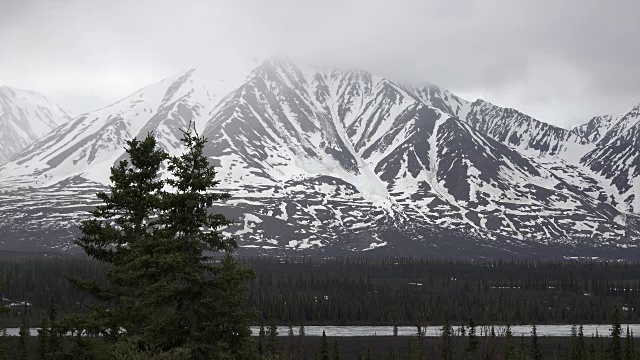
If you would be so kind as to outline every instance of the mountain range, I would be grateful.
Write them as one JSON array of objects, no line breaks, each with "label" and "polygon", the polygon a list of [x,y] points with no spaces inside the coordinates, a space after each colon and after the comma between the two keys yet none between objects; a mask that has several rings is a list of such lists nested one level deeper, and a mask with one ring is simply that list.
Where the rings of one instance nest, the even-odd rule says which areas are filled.
[{"label": "mountain range", "polygon": [[[263,62],[235,84],[208,81],[200,69],[191,69],[146,87],[111,106],[70,119],[34,140],[17,154],[1,148],[0,159],[11,159],[0,166],[0,245],[6,250],[74,250],[70,240],[77,235],[77,223],[96,202],[94,193],[109,184],[109,168],[124,156],[125,140],[153,132],[164,149],[173,154],[180,153],[180,129],[192,124],[209,140],[205,153],[217,167],[222,188],[232,193],[232,199],[217,208],[238,222],[224,232],[237,237],[243,252],[316,252],[335,254],[361,252],[445,256],[532,256],[536,257],[593,256],[637,257],[640,231],[640,104],[620,115],[595,117],[570,130],[544,123],[513,109],[496,106],[484,100],[468,101],[438,86],[399,83],[364,71],[307,67],[276,59]],[[10,106],[9,124],[32,124],[44,117],[18,117]],[[58,106],[43,107],[53,113]]]}]

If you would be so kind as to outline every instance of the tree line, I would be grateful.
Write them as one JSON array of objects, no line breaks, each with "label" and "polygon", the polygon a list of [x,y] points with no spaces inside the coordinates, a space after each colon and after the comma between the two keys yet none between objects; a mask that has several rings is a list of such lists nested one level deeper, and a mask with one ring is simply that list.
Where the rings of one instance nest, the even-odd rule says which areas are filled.
[{"label": "tree line", "polygon": [[[378,343],[396,343],[383,353],[378,349],[369,348],[359,353],[345,350],[343,343],[349,346],[350,338],[336,339],[329,342],[324,330],[320,342],[310,342],[306,336],[305,325],[278,327],[272,319],[267,323],[262,323],[254,340],[243,344],[257,360],[325,360],[356,359],[361,360],[384,359],[395,360],[456,359],[479,360],[491,359],[522,360],[560,359],[569,360],[640,360],[640,350],[636,349],[637,340],[628,327],[624,329],[621,323],[622,311],[618,305],[613,310],[613,321],[608,334],[585,336],[582,326],[573,325],[570,338],[563,339],[555,349],[544,344],[548,339],[538,337],[536,325],[531,326],[530,336],[515,336],[508,324],[503,332],[491,326],[489,331],[480,331],[477,323],[471,318],[459,326],[453,326],[445,316],[438,339],[426,338],[422,327],[417,326],[415,335],[406,338],[404,346],[397,346],[398,342],[388,341],[398,338],[397,327],[392,336],[375,338]],[[8,337],[4,328],[0,328],[0,359],[30,360],[63,359],[181,359],[190,358],[184,353],[177,352],[161,353],[141,353],[134,344],[127,342],[116,342],[110,344],[108,340],[79,334],[67,333],[61,325],[64,321],[59,321],[55,304],[52,299],[46,315],[38,325],[38,336],[34,339],[29,336],[28,308],[20,311],[21,323],[18,337]],[[285,333],[288,337],[282,338],[277,335]],[[0,308],[0,312],[6,312],[7,308]]]},{"label": "tree line", "polygon": [[[538,262],[534,261],[475,261],[432,259],[352,257],[327,259],[317,258],[293,258],[255,257],[236,259],[241,266],[253,269],[255,277],[246,281],[247,307],[259,310],[253,324],[258,324],[260,319],[273,318],[278,325],[322,324],[341,325],[441,325],[445,312],[453,323],[462,323],[472,316],[480,324],[548,324],[611,323],[615,304],[621,305],[623,322],[630,323],[640,322],[640,264],[585,261]],[[49,298],[54,295],[60,314],[83,313],[98,303],[95,298],[79,290],[66,280],[65,275],[106,283],[111,265],[82,257],[23,257],[12,259],[0,259],[0,281],[6,285],[3,295],[18,307],[26,300],[30,305],[30,322],[37,322],[46,311]],[[14,315],[8,324],[17,326],[19,319]],[[214,255],[210,262],[218,265],[221,258]]]}]

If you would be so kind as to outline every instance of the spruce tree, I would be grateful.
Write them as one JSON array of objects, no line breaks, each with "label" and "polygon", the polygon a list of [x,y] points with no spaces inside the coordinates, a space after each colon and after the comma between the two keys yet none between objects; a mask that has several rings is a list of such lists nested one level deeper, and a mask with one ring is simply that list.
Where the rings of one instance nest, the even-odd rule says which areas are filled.
[{"label": "spruce tree", "polygon": [[469,355],[468,357],[471,358],[475,358],[476,350],[477,352],[478,343],[478,339],[476,335],[476,324],[472,318],[469,318],[468,331],[467,333],[468,337],[468,342],[466,350]]},{"label": "spruce tree", "polygon": [[542,353],[540,352],[537,333],[537,329],[536,324],[532,326],[531,334],[532,338],[531,351],[531,359],[534,360],[542,360]]},{"label": "spruce tree", "polygon": [[47,339],[47,351],[49,359],[57,359],[62,358],[64,353],[63,344],[63,335],[61,331],[57,322],[57,309],[55,303],[55,299],[52,294],[50,298],[47,317],[48,316],[49,331]]},{"label": "spruce tree", "polygon": [[[8,356],[7,355],[8,352],[7,345],[9,339],[4,321],[0,321],[0,360],[7,360]],[[0,305],[0,316],[1,316],[9,311],[7,307]],[[2,284],[0,284],[0,299],[4,298],[2,297],[3,289]]]},{"label": "spruce tree", "polygon": [[[188,353],[192,358],[251,359],[256,357],[250,336],[249,324],[254,314],[244,308],[247,281],[253,277],[253,272],[239,266],[231,254],[238,246],[233,239],[222,236],[219,229],[232,223],[222,215],[209,213],[212,206],[228,198],[229,194],[216,192],[215,170],[203,153],[206,141],[190,128],[183,132],[184,154],[170,157],[156,145],[156,140],[151,134],[141,141],[134,139],[127,143],[127,158],[112,168],[110,191],[97,194],[102,203],[92,213],[94,217],[81,223],[82,235],[76,242],[88,255],[111,265],[106,287],[94,281],[71,279],[78,288],[95,296],[110,306],[95,307],[89,316],[72,318],[65,323],[66,328],[86,329],[90,333],[101,334],[105,341],[113,343],[123,338],[136,344],[142,352],[161,353]],[[213,263],[211,254],[225,252],[220,266]],[[164,165],[169,173],[165,181],[161,179],[159,172]]]},{"label": "spruce tree", "polygon": [[612,360],[622,360],[622,354],[623,356],[621,337],[622,333],[621,322],[621,318],[622,318],[620,306],[616,305],[614,309],[612,325],[610,331],[611,341],[609,345],[608,351]]},{"label": "spruce tree", "polygon": [[104,287],[95,280],[69,279],[78,289],[92,295],[110,306],[91,307],[91,313],[86,316],[68,318],[64,326],[69,330],[77,329],[86,330],[90,334],[100,334],[107,342],[113,342],[125,334],[132,337],[139,336],[148,323],[149,310],[143,302],[142,293],[147,282],[145,264],[139,264],[147,258],[144,250],[154,239],[153,232],[154,218],[159,215],[161,204],[161,193],[164,183],[159,178],[159,171],[167,157],[165,152],[157,148],[155,138],[150,134],[142,141],[135,139],[128,141],[126,149],[128,159],[123,160],[111,169],[111,184],[108,192],[101,192],[96,195],[103,202],[91,212],[93,218],[82,221],[80,228],[82,236],[74,242],[83,249],[87,255],[112,266],[108,276],[109,283]]},{"label": "spruce tree", "polygon": [[388,359],[391,360],[400,360],[398,351],[396,350],[398,349],[392,350],[391,347],[389,351],[389,355]]},{"label": "spruce tree", "polygon": [[625,346],[625,360],[632,360],[633,358],[633,354],[632,345],[633,339],[630,332],[630,331],[628,324],[626,329]]},{"label": "spruce tree", "polygon": [[443,360],[453,360],[453,345],[452,341],[453,331],[448,319],[449,318],[445,314],[443,326],[441,330],[442,348],[442,356]]},{"label": "spruce tree", "polygon": [[21,325],[19,329],[19,333],[18,344],[16,355],[16,360],[28,360],[30,359],[28,343],[30,335],[27,310],[28,310],[26,303],[25,303],[23,311],[21,313]]},{"label": "spruce tree", "polygon": [[323,360],[329,360],[329,351],[328,344],[325,331],[323,329],[322,335],[320,353],[320,359]]},{"label": "spruce tree", "polygon": [[[162,210],[157,221],[160,226],[158,240],[159,244],[153,246],[153,259],[159,269],[155,282],[151,284],[147,298],[153,307],[164,307],[169,314],[168,318],[154,323],[147,340],[161,348],[167,346],[192,346],[196,356],[202,357],[214,353],[220,357],[227,356],[238,359],[248,359],[256,354],[247,354],[247,349],[251,349],[250,324],[255,314],[245,309],[246,293],[246,284],[255,274],[250,270],[240,267],[231,254],[238,247],[234,239],[225,237],[219,232],[221,228],[232,224],[224,215],[209,213],[213,206],[229,198],[229,194],[213,191],[219,182],[216,178],[216,171],[204,154],[206,139],[197,135],[191,127],[183,132],[182,142],[187,150],[182,155],[169,157],[167,170],[171,173],[165,184],[172,190],[162,193]],[[218,267],[212,261],[211,254],[225,252],[221,263]],[[172,325],[169,332],[166,326],[167,321]]]},{"label": "spruce tree", "polygon": [[41,360],[45,360],[49,352],[48,348],[50,332],[49,327],[48,318],[43,316],[42,320],[40,324],[40,327],[37,332],[38,332],[36,348],[36,359]]},{"label": "spruce tree", "polygon": [[[7,329],[4,323],[4,321],[0,321],[0,360],[7,360],[8,356],[7,357],[8,350],[9,337],[7,334]],[[0,316],[10,311],[6,306],[0,305]],[[3,293],[3,286],[0,282],[0,302],[4,298]]]},{"label": "spruce tree", "polygon": [[584,358],[586,355],[586,346],[585,342],[583,329],[583,325],[581,324],[578,329],[576,358],[579,359]]},{"label": "spruce tree", "polygon": [[0,360],[7,360],[8,358],[8,348],[7,344],[9,339],[6,328],[3,324],[0,329]]},{"label": "spruce tree", "polygon": [[409,337],[408,342],[407,349],[405,353],[404,359],[406,360],[410,360],[413,359],[412,344],[412,339],[413,338]]},{"label": "spruce tree", "polygon": [[271,359],[279,358],[279,354],[277,337],[278,333],[277,328],[273,319],[273,316],[270,316],[270,322],[267,328],[267,336],[269,340],[268,345],[268,352]]},{"label": "spruce tree", "polygon": [[505,333],[505,342],[506,342],[505,346],[504,355],[505,360],[515,360],[516,358],[516,353],[515,355],[516,347],[514,342],[513,335],[511,329],[510,324],[507,324],[507,327]]},{"label": "spruce tree", "polygon": [[333,352],[331,360],[340,360],[340,352],[337,340],[334,340]]},{"label": "spruce tree", "polygon": [[573,360],[575,360],[577,356],[578,350],[577,351],[578,345],[578,339],[577,341],[578,331],[577,327],[574,323],[571,328],[570,335],[571,333],[571,347],[572,345],[571,358]]},{"label": "spruce tree", "polygon": [[264,318],[261,317],[260,320],[259,331],[258,336],[264,338],[266,335],[266,330],[265,325]]}]

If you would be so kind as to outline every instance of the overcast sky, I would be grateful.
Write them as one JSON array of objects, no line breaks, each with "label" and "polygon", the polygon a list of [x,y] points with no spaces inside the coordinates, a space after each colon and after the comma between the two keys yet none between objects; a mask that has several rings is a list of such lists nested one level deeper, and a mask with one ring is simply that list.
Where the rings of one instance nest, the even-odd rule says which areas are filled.
[{"label": "overcast sky", "polygon": [[640,102],[640,1],[634,0],[411,0],[322,0],[142,1],[98,0],[0,0],[0,83],[38,91],[55,100],[74,115],[110,104],[147,85],[182,70],[197,66],[232,72],[240,68],[237,64],[273,56],[294,57],[316,62],[362,68],[401,81],[435,83],[471,100],[479,97],[499,105],[516,108],[541,120],[563,126],[569,126],[585,122],[593,115],[620,113]]}]

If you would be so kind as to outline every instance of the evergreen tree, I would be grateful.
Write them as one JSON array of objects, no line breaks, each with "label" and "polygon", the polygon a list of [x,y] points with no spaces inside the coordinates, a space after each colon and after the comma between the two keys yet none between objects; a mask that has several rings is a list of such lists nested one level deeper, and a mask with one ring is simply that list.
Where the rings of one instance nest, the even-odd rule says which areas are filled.
[{"label": "evergreen tree", "polygon": [[534,360],[542,360],[542,355],[540,351],[538,342],[537,329],[536,325],[532,326],[531,334],[532,338],[531,351],[531,359]]},{"label": "evergreen tree", "polygon": [[398,349],[394,350],[393,351],[390,347],[389,352],[388,360],[400,360],[398,351],[396,350]]},{"label": "evergreen tree", "polygon": [[7,344],[9,339],[6,328],[3,324],[0,329],[0,360],[7,360],[8,358],[8,351]]},{"label": "evergreen tree", "polygon": [[[152,284],[148,298],[152,307],[165,307],[171,314],[170,318],[154,322],[154,331],[149,331],[149,343],[154,338],[158,348],[169,348],[190,345],[199,356],[214,354],[219,357],[228,356],[238,359],[247,359],[256,355],[246,352],[251,349],[250,324],[255,314],[244,309],[246,298],[246,283],[255,276],[252,271],[240,267],[231,254],[237,247],[235,240],[223,236],[218,230],[233,223],[220,214],[212,214],[208,211],[217,203],[229,199],[229,194],[212,192],[219,183],[215,170],[204,155],[205,138],[198,136],[191,127],[183,133],[182,141],[187,149],[182,155],[169,158],[168,170],[172,176],[165,181],[174,191],[163,192],[162,207],[158,222],[161,226],[158,246],[152,246],[155,261],[162,270]],[[205,253],[225,252],[220,266],[216,266]],[[173,326],[167,329],[166,320],[172,320]]]},{"label": "evergreen tree", "polygon": [[327,340],[325,331],[323,329],[322,335],[320,353],[320,359],[323,360],[329,360],[329,346]]},{"label": "evergreen tree", "polygon": [[408,340],[408,342],[407,349],[405,353],[404,360],[411,360],[413,359],[412,346],[412,341],[411,336]]},{"label": "evergreen tree", "polygon": [[37,332],[38,332],[36,348],[36,359],[41,360],[45,360],[49,351],[48,352],[49,336],[49,332],[50,334],[48,318],[44,316],[40,324],[40,327]]},{"label": "evergreen tree", "polygon": [[[237,246],[233,239],[223,237],[218,230],[232,223],[220,214],[210,214],[209,210],[215,203],[227,199],[230,195],[211,191],[218,183],[215,171],[203,154],[206,139],[198,137],[190,127],[184,134],[182,140],[187,150],[182,155],[170,157],[162,150],[157,148],[155,138],[150,134],[142,141],[134,139],[127,143],[128,158],[111,169],[111,184],[109,193],[99,193],[97,197],[103,201],[92,213],[94,218],[83,222],[81,226],[82,236],[76,242],[88,255],[111,265],[107,286],[101,286],[95,281],[71,279],[78,288],[110,304],[110,308],[102,307],[94,308],[90,316],[72,318],[66,324],[68,328],[87,329],[91,333],[102,334],[105,341],[113,343],[124,337],[136,343],[142,352],[165,353],[177,352],[188,353],[195,358],[253,359],[256,355],[252,350],[249,325],[253,314],[244,309],[246,282],[253,277],[253,272],[240,267],[230,254]],[[225,252],[221,265],[214,265],[207,253]],[[160,180],[159,171],[166,161],[170,176],[165,180]]]},{"label": "evergreen tree", "polygon": [[393,327],[393,336],[398,336],[398,328],[397,324],[394,324]]},{"label": "evergreen tree", "polygon": [[288,327],[288,330],[287,335],[290,337],[294,336],[294,331],[292,326],[291,323]]},{"label": "evergreen tree", "polygon": [[524,335],[521,335],[520,340],[520,342],[517,348],[517,354],[516,358],[522,360],[527,360],[527,352],[525,342]]},{"label": "evergreen tree", "polygon": [[340,360],[340,353],[339,349],[338,342],[337,340],[334,340],[334,344],[332,358],[330,359],[335,360]]},{"label": "evergreen tree", "polygon": [[264,345],[263,347],[264,340],[266,336],[266,332],[265,328],[264,319],[262,316],[260,319],[260,323],[259,327],[258,336],[257,350],[259,355],[262,356],[264,355]]},{"label": "evergreen tree", "polygon": [[[279,359],[278,343],[277,338],[278,333],[277,328],[274,321],[271,320],[267,329],[267,337],[269,338],[268,347],[268,351],[271,359]],[[273,319],[273,315],[269,318]]]},{"label": "evergreen tree", "polygon": [[496,348],[496,337],[495,328],[493,324],[491,327],[489,343],[489,348],[487,352],[485,352],[485,359],[493,359],[495,358]]},{"label": "evergreen tree", "polygon": [[581,324],[578,329],[577,343],[576,354],[576,359],[581,359],[585,357],[586,355],[586,346],[585,342],[583,329],[583,325]]},{"label": "evergreen tree", "polygon": [[468,342],[466,350],[469,356],[467,357],[471,358],[475,358],[476,353],[478,345],[478,339],[476,335],[476,324],[472,318],[469,318],[468,331]]},{"label": "evergreen tree", "polygon": [[52,295],[49,300],[48,315],[47,313],[48,319],[49,331],[47,335],[47,353],[49,359],[55,359],[62,358],[64,353],[63,344],[63,336],[57,322],[57,310],[54,296]]},{"label": "evergreen tree", "polygon": [[[9,339],[6,328],[4,324],[4,321],[0,321],[0,360],[7,360],[8,356],[7,355],[8,352],[7,345]],[[0,316],[1,316],[9,311],[7,307],[0,305]],[[0,302],[3,297],[3,288],[1,283],[0,286]]]},{"label": "evergreen tree", "polygon": [[578,351],[577,349],[578,345],[578,339],[577,341],[578,331],[577,327],[574,323],[571,328],[571,344],[572,348],[571,357],[572,360],[576,360]]},{"label": "evergreen tree", "polygon": [[265,327],[264,318],[262,318],[260,319],[259,332],[259,337],[265,337],[266,335],[266,331]]},{"label": "evergreen tree", "polygon": [[445,315],[444,319],[444,323],[441,332],[441,337],[443,346],[442,355],[443,360],[453,360],[453,345],[452,341],[453,331],[448,319],[448,316]]},{"label": "evergreen tree", "polygon": [[305,336],[305,327],[303,323],[299,328],[298,335],[302,337]]},{"label": "evergreen tree", "polygon": [[511,329],[510,324],[507,324],[507,327],[505,333],[505,351],[504,349],[505,360],[515,360],[516,358],[516,349]]},{"label": "evergreen tree", "polygon": [[608,351],[612,360],[622,360],[622,354],[623,356],[621,337],[622,333],[621,322],[621,318],[622,318],[620,306],[616,305],[614,308],[613,321],[610,331],[611,341],[609,345]]},{"label": "evergreen tree", "polygon": [[103,307],[94,307],[88,316],[71,318],[64,323],[69,330],[81,329],[102,335],[105,340],[113,342],[124,334],[119,329],[124,329],[127,335],[134,337],[139,335],[148,322],[145,318],[149,311],[142,306],[141,290],[146,272],[133,266],[147,257],[141,251],[153,238],[152,226],[161,206],[161,198],[160,194],[164,184],[159,178],[158,173],[167,156],[165,152],[156,148],[156,140],[151,134],[142,141],[135,139],[128,141],[126,151],[130,159],[120,161],[118,165],[111,168],[111,184],[108,192],[101,192],[96,195],[103,202],[92,211],[93,218],[82,222],[80,228],[82,236],[74,242],[83,249],[86,254],[102,262],[112,265],[107,286],[103,286],[95,280],[90,281],[72,278],[68,279],[80,290],[86,292],[104,302],[110,304],[110,308]]},{"label": "evergreen tree", "polygon": [[633,352],[632,345],[633,339],[630,332],[630,330],[628,324],[626,329],[625,346],[625,360],[633,360]]},{"label": "evergreen tree", "polygon": [[30,357],[28,343],[30,335],[28,321],[28,314],[27,312],[28,308],[25,302],[24,308],[21,314],[21,325],[19,331],[18,347],[16,354],[16,360],[29,360]]}]

